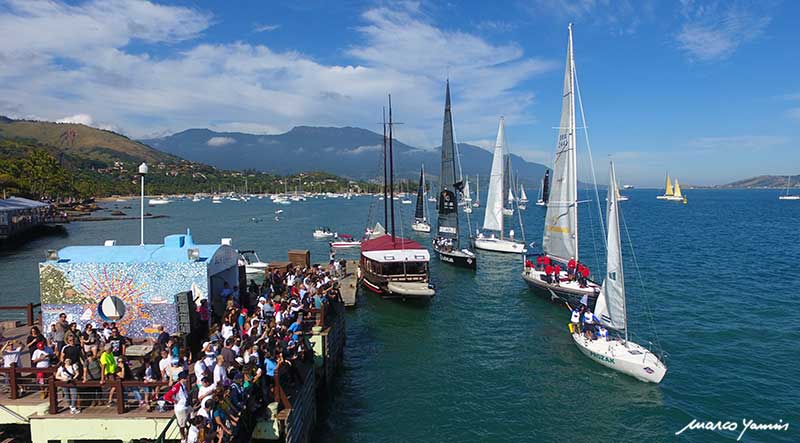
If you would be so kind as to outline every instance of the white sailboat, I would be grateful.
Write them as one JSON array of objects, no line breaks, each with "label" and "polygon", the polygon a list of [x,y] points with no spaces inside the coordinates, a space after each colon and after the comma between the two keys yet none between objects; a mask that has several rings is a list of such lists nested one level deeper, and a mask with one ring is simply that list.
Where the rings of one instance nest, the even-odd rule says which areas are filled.
[{"label": "white sailboat", "polygon": [[149,206],[153,206],[164,205],[171,203],[171,200],[170,200],[166,198],[152,198],[154,199],[149,199],[148,204]]},{"label": "white sailboat", "polygon": [[[509,238],[504,237],[504,204],[503,185],[506,171],[504,167],[505,152],[504,120],[501,116],[493,159],[483,226],[484,231],[492,233],[488,235],[481,233],[475,238],[475,248],[490,251],[522,254],[526,251],[524,243],[514,240],[513,231],[509,231]],[[509,191],[509,195],[513,204],[513,197]]]},{"label": "white sailboat", "polygon": [[791,176],[787,176],[787,183],[786,187],[785,194],[779,196],[779,200],[800,200],[800,195],[791,195],[789,194],[789,190],[791,186]]},{"label": "white sailboat", "polygon": [[615,186],[616,192],[617,201],[625,201],[629,200],[629,197],[625,196],[620,194],[620,188],[618,182],[616,188]]},{"label": "white sailboat", "polygon": [[679,183],[676,178],[675,183],[674,188],[669,174],[669,173],[667,173],[665,185],[665,190],[664,194],[655,198],[670,201],[684,201],[685,197],[682,195]]},{"label": "white sailboat", "polygon": [[419,184],[417,194],[415,217],[413,224],[410,226],[413,231],[428,233],[431,231],[431,226],[429,222],[427,203],[425,200],[425,185],[424,164],[421,169]]},{"label": "white sailboat", "polygon": [[[552,263],[560,265],[564,270],[554,278],[547,276],[543,269],[523,266],[522,278],[535,293],[550,300],[562,300],[577,306],[585,296],[588,307],[594,307],[600,285],[590,279],[582,283],[579,279],[569,279],[566,270],[571,260],[580,263],[578,217],[579,202],[578,197],[577,145],[576,134],[575,77],[572,34],[572,25],[568,29],[568,44],[562,96],[562,109],[554,161],[549,183],[549,189],[545,189],[544,194],[547,207],[542,240],[542,249],[544,256],[550,259]],[[543,188],[547,188],[546,180]]]},{"label": "white sailboat", "polygon": [[550,170],[548,169],[542,179],[536,204],[538,206],[546,206],[549,198],[549,190],[550,182],[549,184],[550,174]]},{"label": "white sailboat", "polygon": [[628,333],[626,297],[619,227],[619,207],[617,198],[618,190],[613,163],[610,167],[610,176],[607,210],[607,269],[597,301],[594,314],[599,320],[600,324],[616,332],[615,337],[597,337],[593,334],[587,336],[577,329],[572,331],[573,340],[583,354],[602,365],[631,376],[643,382],[660,383],[667,371],[666,365],[650,350],[629,340]]},{"label": "white sailboat", "polygon": [[480,206],[480,202],[479,191],[480,190],[479,185],[479,175],[476,174],[476,190],[475,199],[472,205],[474,208],[478,208]]},{"label": "white sailboat", "polygon": [[468,176],[465,181],[463,192],[464,198],[463,196],[464,207],[463,211],[466,213],[472,213],[472,200],[469,185]]},{"label": "white sailboat", "polygon": [[515,200],[512,192],[511,189],[509,189],[507,198],[507,202],[508,206],[503,208],[502,212],[504,216],[512,216],[514,213],[513,204]]},{"label": "white sailboat", "polygon": [[528,202],[528,199],[523,186],[524,185],[520,184],[520,197],[518,203],[519,209],[522,210],[526,209],[526,206]]}]

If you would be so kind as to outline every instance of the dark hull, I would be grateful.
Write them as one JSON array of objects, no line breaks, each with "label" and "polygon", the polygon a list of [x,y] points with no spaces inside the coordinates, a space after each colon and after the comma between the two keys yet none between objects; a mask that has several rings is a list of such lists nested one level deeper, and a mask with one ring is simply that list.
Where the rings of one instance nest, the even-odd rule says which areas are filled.
[{"label": "dark hull", "polygon": [[566,288],[547,284],[538,280],[527,278],[523,274],[523,278],[534,293],[542,297],[559,304],[568,303],[573,309],[581,304],[581,300],[584,295],[588,295],[588,305],[592,312],[595,308],[598,293],[594,292],[573,291]]},{"label": "dark hull", "polygon": [[468,269],[475,270],[477,265],[477,256],[469,256],[458,251],[448,252],[434,248],[434,251],[441,262]]}]

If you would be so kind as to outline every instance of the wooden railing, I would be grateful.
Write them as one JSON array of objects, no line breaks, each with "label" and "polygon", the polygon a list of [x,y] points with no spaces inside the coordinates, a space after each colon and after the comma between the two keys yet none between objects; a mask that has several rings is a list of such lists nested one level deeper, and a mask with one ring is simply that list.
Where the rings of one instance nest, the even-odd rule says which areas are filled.
[{"label": "wooden railing", "polygon": [[42,303],[28,303],[27,305],[17,306],[0,306],[0,311],[25,311],[26,315],[27,326],[34,326],[36,320],[34,313],[35,308],[40,308]]},{"label": "wooden railing", "polygon": [[111,387],[115,388],[114,397],[118,414],[123,414],[127,411],[125,399],[126,388],[145,388],[168,387],[171,385],[167,382],[124,381],[118,378],[111,382],[90,381],[84,382],[68,382],[56,380],[54,376],[50,376],[48,382],[48,394],[50,402],[49,409],[49,414],[58,414],[58,408],[57,388],[72,387],[80,389],[83,388],[98,388]]},{"label": "wooden railing", "polygon": [[57,370],[57,367],[40,368],[30,367],[19,367],[14,363],[9,367],[4,367],[0,368],[0,374],[6,374],[8,377],[10,391],[9,392],[9,398],[15,400],[19,398],[19,389],[22,384],[21,375],[28,374],[42,373],[49,377],[53,376]]}]

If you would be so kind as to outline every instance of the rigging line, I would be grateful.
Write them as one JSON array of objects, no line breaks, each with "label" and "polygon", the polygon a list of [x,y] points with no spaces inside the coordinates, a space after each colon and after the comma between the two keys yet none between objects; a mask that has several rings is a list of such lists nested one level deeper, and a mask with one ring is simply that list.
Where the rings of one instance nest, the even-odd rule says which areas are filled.
[{"label": "rigging line", "polygon": [[626,237],[628,241],[628,245],[631,251],[631,256],[635,266],[642,291],[642,299],[644,303],[646,315],[650,323],[651,331],[652,329],[654,335],[656,344],[659,350],[663,352],[663,350],[655,325],[649,300],[640,269],[628,228],[622,211],[618,211],[625,229]]},{"label": "rigging line", "polygon": [[[595,195],[597,203],[598,214],[600,214],[599,219],[603,234],[606,232],[602,214],[602,209],[600,205],[599,193],[597,187],[597,182],[595,173],[591,147],[589,142],[588,127],[586,123],[585,115],[582,100],[578,79],[576,66],[573,59],[572,68],[581,116],[581,119],[584,129],[585,140],[589,157]],[[607,249],[607,247],[605,235],[603,235],[603,243]]]},{"label": "rigging line", "polygon": [[[451,106],[451,127],[453,134],[453,140],[455,148],[456,161],[458,166],[458,172],[459,176],[456,182],[459,182],[463,180],[462,166],[461,166],[459,146],[457,141],[458,139],[455,126],[454,120],[452,117],[452,103]],[[471,215],[469,213],[465,213],[467,219],[469,239],[472,239],[471,219]],[[457,198],[456,207],[456,217],[459,217],[458,210],[458,202],[461,200]],[[464,196],[463,192],[458,192],[462,194],[462,200]],[[460,247],[460,238],[457,240]],[[460,237],[460,231],[458,236]]]},{"label": "rigging line", "polygon": [[[523,244],[527,246],[524,227],[522,219],[522,215],[519,206],[518,198],[514,198],[512,202],[512,209],[515,203],[516,205],[519,225],[522,236]],[[503,135],[504,137],[504,145],[507,149],[509,153],[509,166],[510,164],[510,145],[507,141],[505,131]]]}]

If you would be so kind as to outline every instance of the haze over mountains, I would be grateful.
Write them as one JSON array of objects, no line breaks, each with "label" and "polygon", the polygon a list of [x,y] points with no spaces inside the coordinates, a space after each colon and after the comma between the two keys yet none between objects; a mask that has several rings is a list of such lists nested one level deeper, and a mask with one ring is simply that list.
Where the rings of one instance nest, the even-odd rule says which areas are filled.
[{"label": "haze over mountains", "polygon": [[[226,169],[251,169],[280,174],[286,174],[304,171],[318,170],[355,179],[371,179],[381,175],[381,155],[383,135],[364,129],[352,127],[321,127],[299,126],[283,134],[271,135],[258,135],[235,132],[217,132],[206,129],[190,129],[162,138],[141,140],[155,149],[187,159]],[[440,149],[420,149],[395,140],[393,144],[396,177],[413,178],[418,176],[420,165],[425,164],[427,174],[433,178],[439,176]],[[461,143],[459,147],[463,174],[473,177],[480,173],[483,183],[490,173],[492,154],[477,146]],[[512,153],[512,165],[521,182],[528,184],[538,184],[546,169],[544,165],[526,161]]]}]

